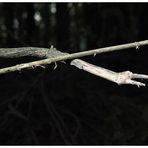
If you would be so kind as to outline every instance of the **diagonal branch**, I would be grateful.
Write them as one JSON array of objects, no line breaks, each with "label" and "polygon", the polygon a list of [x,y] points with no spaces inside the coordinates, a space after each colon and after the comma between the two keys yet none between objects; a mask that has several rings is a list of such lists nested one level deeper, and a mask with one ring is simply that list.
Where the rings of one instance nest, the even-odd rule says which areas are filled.
[{"label": "diagonal branch", "polygon": [[2,74],[15,71],[19,71],[25,69],[36,68],[34,67],[46,65],[54,62],[77,58],[86,56],[99,54],[107,52],[122,50],[129,48],[134,48],[139,49],[141,46],[148,45],[148,40],[144,40],[146,41],[142,41],[131,43],[120,45],[108,47],[96,49],[75,53],[70,54],[61,52],[52,47],[50,49],[33,47],[29,47],[13,48],[1,48],[0,51],[0,57],[6,58],[10,57],[15,58],[13,57],[29,56],[46,57],[46,59],[36,61],[32,62],[24,63],[9,67],[0,69],[0,74]]},{"label": "diagonal branch", "polygon": [[107,52],[117,51],[126,49],[131,48],[139,49],[141,46],[148,45],[148,40],[143,40],[145,41],[142,41],[131,43],[108,47],[95,49],[87,51],[80,52],[67,55],[65,54],[67,56],[62,56],[62,57],[58,55],[59,51],[60,53],[64,53],[57,50],[51,46],[51,48],[45,48],[33,47],[29,47],[11,48],[0,48],[0,57],[5,58],[13,58],[25,56],[33,56],[43,58],[52,58],[56,57],[55,59],[49,60],[47,60],[53,62],[62,60],[73,59],[82,57],[86,56],[99,54]]}]

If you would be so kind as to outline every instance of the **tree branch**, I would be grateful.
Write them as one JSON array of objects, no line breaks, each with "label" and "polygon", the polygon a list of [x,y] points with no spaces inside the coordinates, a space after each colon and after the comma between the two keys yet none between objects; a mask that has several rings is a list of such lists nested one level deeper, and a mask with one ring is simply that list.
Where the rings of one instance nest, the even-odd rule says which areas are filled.
[{"label": "tree branch", "polygon": [[137,79],[148,79],[148,75],[138,74],[133,73],[129,71],[119,72],[119,73],[97,66],[94,65],[79,59],[74,59],[76,60],[72,60],[71,65],[73,65],[80,69],[81,69],[90,73],[98,76],[113,82],[119,84],[117,85],[128,84],[135,85],[139,87],[141,86],[145,86],[145,84],[131,79],[134,79],[132,78]]},{"label": "tree branch", "polygon": [[3,58],[15,58],[28,56],[33,57],[45,58],[49,57],[47,58],[52,58],[59,55],[59,54],[62,55],[65,53],[58,51],[60,50],[56,50],[52,45],[51,48],[46,48],[32,47],[28,47],[12,48],[0,48],[0,57]]},{"label": "tree branch", "polygon": [[80,52],[71,54],[61,52],[52,47],[50,49],[33,47],[29,47],[13,48],[1,48],[0,51],[0,57],[6,58],[10,57],[15,58],[13,57],[31,56],[43,57],[44,59],[46,56],[46,59],[36,61],[32,62],[24,63],[9,67],[0,69],[0,74],[2,74],[15,71],[19,71],[25,69],[34,68],[38,66],[44,67],[42,66],[53,62],[62,61],[70,59],[73,59],[86,56],[99,54],[102,53],[114,51],[122,50],[130,48],[134,48],[139,49],[141,46],[148,45],[148,40],[144,40],[146,41],[142,41],[131,43],[120,45],[103,48],[95,49],[87,51]]}]

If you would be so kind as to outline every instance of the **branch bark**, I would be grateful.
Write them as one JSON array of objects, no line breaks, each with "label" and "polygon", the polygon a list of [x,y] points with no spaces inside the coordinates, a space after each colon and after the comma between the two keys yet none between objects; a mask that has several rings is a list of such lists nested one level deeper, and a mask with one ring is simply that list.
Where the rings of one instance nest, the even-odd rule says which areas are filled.
[{"label": "branch bark", "polygon": [[108,47],[96,49],[71,54],[67,53],[64,53],[52,47],[50,49],[46,48],[29,47],[13,48],[0,48],[0,57],[7,58],[9,57],[10,58],[26,56],[36,56],[42,58],[47,58],[45,59],[44,59],[32,62],[24,63],[9,67],[0,69],[0,74],[4,74],[9,72],[20,71],[20,70],[34,68],[39,66],[43,67],[43,65],[49,64],[54,62],[67,60],[69,59],[73,59],[86,56],[100,54],[102,53],[115,51],[122,50],[126,49],[131,48],[139,49],[141,46],[148,45],[148,40],[144,40],[146,41],[142,41],[131,43],[120,45]]},{"label": "branch bark", "polygon": [[[64,52],[61,52],[60,51],[55,49],[56,48],[50,47],[52,48],[48,48],[30,47],[12,48],[0,48],[0,57],[5,58],[13,58],[27,56],[33,56],[43,58],[48,58],[47,62],[48,61],[51,62],[55,62],[57,61],[71,59],[78,58],[86,56],[99,54],[107,52],[117,51],[126,49],[131,48],[139,49],[141,46],[148,45],[148,40],[143,40],[145,41],[141,41],[132,43],[125,44],[114,46],[107,47],[103,48],[95,49],[87,51],[80,52],[71,54],[61,54]],[[53,58],[56,57],[55,59],[50,59]],[[59,51],[60,53],[58,55]],[[63,55],[62,57],[60,56]],[[57,51],[58,53],[56,53]]]},{"label": "branch bark", "polygon": [[0,57],[3,58],[15,58],[28,56],[31,57],[45,58],[49,57],[47,58],[52,58],[58,56],[58,55],[62,55],[65,53],[58,51],[60,50],[57,50],[51,46],[51,48],[46,48],[32,47],[28,47],[12,48],[0,48]]},{"label": "branch bark", "polygon": [[95,65],[89,63],[79,59],[74,59],[76,60],[72,60],[71,65],[73,65],[80,69],[81,69],[90,73],[98,76],[113,82],[119,84],[117,85],[128,84],[135,85],[139,87],[141,86],[145,86],[145,84],[131,79],[148,79],[148,75],[138,74],[132,73],[131,71],[117,72],[112,71]]}]

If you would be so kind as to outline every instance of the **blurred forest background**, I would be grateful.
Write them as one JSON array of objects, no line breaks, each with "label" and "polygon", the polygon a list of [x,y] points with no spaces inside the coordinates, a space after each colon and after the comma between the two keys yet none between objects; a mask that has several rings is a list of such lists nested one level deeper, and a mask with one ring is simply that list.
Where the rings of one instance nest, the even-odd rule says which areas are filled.
[{"label": "blurred forest background", "polygon": [[[0,75],[0,144],[18,144],[37,145],[41,144],[46,145],[102,145],[109,145],[124,144],[122,145],[148,144],[148,87],[137,88],[136,86],[119,86],[111,82],[84,72],[73,67],[59,62],[56,70],[53,70],[54,64],[46,66],[46,69],[39,68],[19,72],[9,73],[4,75]],[[0,48],[11,47],[20,47],[24,46],[41,47],[45,47],[49,48],[52,45],[59,50],[70,53],[93,49],[95,48],[111,46],[148,39],[148,3],[133,3],[0,3]],[[147,64],[148,60],[148,52],[147,47],[142,47],[138,50],[130,49],[128,50],[103,54],[82,58],[91,63],[116,71],[132,70],[132,72],[148,74]],[[37,60],[37,58],[24,57],[15,59],[0,59],[0,67],[12,66],[19,63]]]}]

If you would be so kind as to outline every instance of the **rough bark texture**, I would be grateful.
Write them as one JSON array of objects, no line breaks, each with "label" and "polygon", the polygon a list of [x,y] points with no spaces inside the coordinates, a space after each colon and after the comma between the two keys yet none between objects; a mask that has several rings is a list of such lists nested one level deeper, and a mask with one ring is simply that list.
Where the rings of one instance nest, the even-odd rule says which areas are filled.
[{"label": "rough bark texture", "polygon": [[30,56],[42,58],[51,58],[61,55],[65,54],[61,52],[52,47],[48,49],[48,48],[31,47],[21,47],[19,48],[0,48],[0,57],[5,58],[15,58],[27,56]]}]

